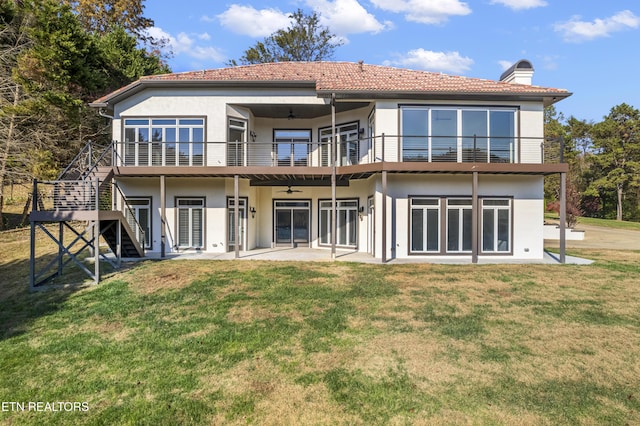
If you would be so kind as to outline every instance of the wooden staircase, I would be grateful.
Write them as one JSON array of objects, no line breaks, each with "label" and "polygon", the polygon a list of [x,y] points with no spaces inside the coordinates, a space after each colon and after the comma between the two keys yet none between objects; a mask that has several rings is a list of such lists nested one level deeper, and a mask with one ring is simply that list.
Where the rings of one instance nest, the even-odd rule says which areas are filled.
[{"label": "wooden staircase", "polygon": [[128,258],[137,258],[144,257],[144,251],[139,242],[132,236],[135,235],[123,215],[121,219],[107,220],[100,220],[100,234],[109,246],[113,253],[117,253],[118,249],[118,233],[120,233],[120,246],[119,248],[121,257]]},{"label": "wooden staircase", "polygon": [[[124,196],[117,185],[113,180],[114,170],[110,164],[105,164],[105,156],[114,148],[112,143],[101,152],[91,148],[84,147],[80,163],[66,168],[58,180],[47,182],[34,181],[33,198],[33,208],[30,215],[31,229],[31,274],[30,285],[31,290],[63,274],[62,270],[66,264],[73,262],[97,283],[100,279],[99,265],[101,260],[106,261],[116,268],[120,266],[122,258],[144,258],[144,241],[138,241],[138,237],[144,234]],[[36,269],[36,229],[41,230],[58,244],[58,255],[38,273]],[[86,247],[94,252],[94,273],[88,269],[79,255]],[[115,256],[115,262],[106,254],[100,252],[100,236],[105,241]],[[76,236],[70,245],[65,245],[63,236],[65,228],[72,231]],[[71,221],[86,221],[88,225],[84,232],[79,232],[71,225]],[[55,237],[45,224],[59,223],[59,235]],[[56,264],[58,269],[53,275],[45,276]],[[71,247],[77,244],[83,246],[78,250]]]}]

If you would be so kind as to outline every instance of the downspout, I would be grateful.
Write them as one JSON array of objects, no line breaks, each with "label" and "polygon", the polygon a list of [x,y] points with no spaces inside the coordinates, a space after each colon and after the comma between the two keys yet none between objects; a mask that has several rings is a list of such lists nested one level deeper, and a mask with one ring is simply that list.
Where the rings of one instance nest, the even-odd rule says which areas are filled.
[{"label": "downspout", "polygon": [[107,114],[103,111],[106,111],[102,108],[101,107],[98,111],[98,114],[102,117],[107,118],[113,120],[115,119],[115,117]]}]

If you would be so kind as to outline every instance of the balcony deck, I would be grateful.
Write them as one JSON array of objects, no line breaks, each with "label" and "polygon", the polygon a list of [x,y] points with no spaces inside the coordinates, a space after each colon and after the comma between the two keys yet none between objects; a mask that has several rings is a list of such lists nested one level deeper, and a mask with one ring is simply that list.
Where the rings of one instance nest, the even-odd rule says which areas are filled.
[{"label": "balcony deck", "polygon": [[[339,179],[362,179],[383,171],[394,173],[448,173],[461,174],[474,173],[546,175],[568,171],[568,166],[562,162],[561,153],[563,148],[561,141],[527,137],[497,139],[472,137],[442,140],[434,137],[424,137],[422,148],[417,148],[416,137],[382,136],[378,137],[338,142],[336,146],[336,174]],[[256,142],[115,142],[112,163],[116,175],[124,177],[176,176],[189,177],[227,177],[238,176],[256,181],[304,180],[312,181],[329,179],[332,174],[329,158],[331,150],[328,143]],[[411,145],[402,143],[410,138]]]}]

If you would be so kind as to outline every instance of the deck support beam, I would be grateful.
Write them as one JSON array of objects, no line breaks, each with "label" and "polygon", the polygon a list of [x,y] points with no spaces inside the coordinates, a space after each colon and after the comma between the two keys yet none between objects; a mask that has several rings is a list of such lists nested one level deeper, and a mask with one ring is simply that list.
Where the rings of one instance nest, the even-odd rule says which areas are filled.
[{"label": "deck support beam", "polygon": [[[160,244],[161,254],[161,258],[166,258],[166,225],[167,227],[166,218],[166,179],[165,175],[160,175],[160,210],[161,232],[161,239]],[[145,236],[145,241],[147,237],[149,236]]]},{"label": "deck support beam", "polygon": [[479,230],[479,217],[480,217],[478,209],[479,208],[478,195],[478,172],[474,171],[473,173],[472,194],[472,263],[477,265],[478,261],[478,257],[479,247],[478,248],[479,236],[478,232]]},{"label": "deck support beam", "polygon": [[239,175],[235,174],[234,177],[234,222],[233,226],[234,232],[234,255],[235,259],[239,259],[239,250],[241,241],[239,233],[239,226],[240,222],[239,213]]},{"label": "deck support beam", "polygon": [[331,260],[335,260],[336,258],[337,222],[336,224],[337,216],[337,205],[336,182],[337,178],[336,161],[337,156],[336,149],[336,105],[335,107],[336,97],[334,92],[331,97],[331,113],[332,127],[330,151],[331,177],[331,195],[332,199],[331,220]]},{"label": "deck support beam", "polygon": [[566,173],[560,173],[560,212],[559,217],[560,225],[559,223],[560,239],[560,263],[566,263],[566,206],[567,202],[566,197]]},{"label": "deck support beam", "polygon": [[382,224],[382,263],[387,263],[387,171],[382,171],[382,212],[381,216]]}]

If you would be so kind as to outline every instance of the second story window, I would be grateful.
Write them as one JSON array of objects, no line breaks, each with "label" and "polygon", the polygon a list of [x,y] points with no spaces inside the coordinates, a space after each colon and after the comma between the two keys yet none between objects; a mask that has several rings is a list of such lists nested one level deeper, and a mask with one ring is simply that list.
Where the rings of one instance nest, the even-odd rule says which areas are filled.
[{"label": "second story window", "polygon": [[204,118],[151,118],[149,119],[124,119],[124,144],[123,161],[125,166],[204,166]]},{"label": "second story window", "polygon": [[402,161],[425,162],[470,162],[511,163],[515,161],[515,110],[511,108],[485,108],[410,106],[405,106],[401,109]]},{"label": "second story window", "polygon": [[285,130],[279,129],[274,131],[274,144],[275,164],[279,166],[307,166],[310,151],[309,146],[311,142],[311,132],[308,130]]}]

